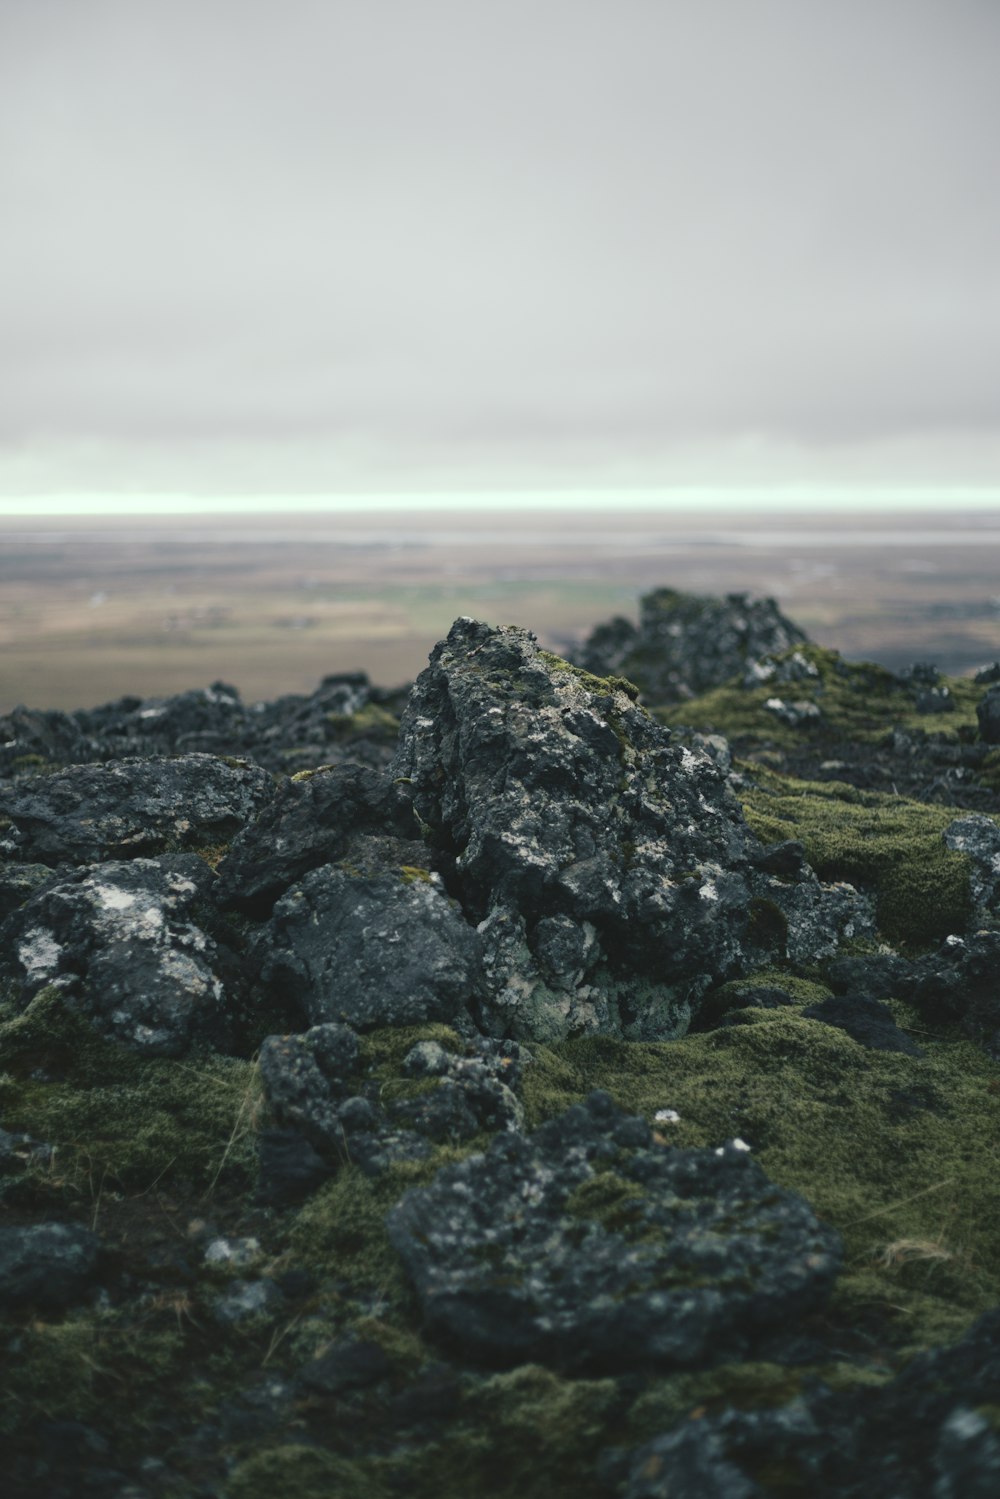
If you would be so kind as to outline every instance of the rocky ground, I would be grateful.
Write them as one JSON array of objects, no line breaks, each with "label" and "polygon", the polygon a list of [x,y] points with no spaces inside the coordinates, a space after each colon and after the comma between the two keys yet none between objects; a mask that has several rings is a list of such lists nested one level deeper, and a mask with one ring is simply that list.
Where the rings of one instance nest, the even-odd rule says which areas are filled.
[{"label": "rocky ground", "polygon": [[409,693],[384,693],[360,676],[327,678],[314,694],[249,706],[227,685],[67,714],[19,709],[0,722],[0,1316],[4,1493],[55,1499],[254,1499],[259,1496],[731,1499],[808,1494],[816,1499],[990,1499],[1000,1488],[1000,667],[950,681],[924,663],[896,675],[816,647],[768,601],[699,599],[662,589],[644,600],[639,627],[609,621],[570,663],[540,650],[528,632],[458,620]]}]

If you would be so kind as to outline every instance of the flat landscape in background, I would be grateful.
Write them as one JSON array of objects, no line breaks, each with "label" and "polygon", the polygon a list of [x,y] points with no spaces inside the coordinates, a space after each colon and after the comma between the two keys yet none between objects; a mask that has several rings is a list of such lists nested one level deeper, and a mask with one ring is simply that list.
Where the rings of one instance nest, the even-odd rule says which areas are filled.
[{"label": "flat landscape in background", "polygon": [[0,519],[0,712],[20,703],[37,708],[88,707],[127,694],[153,697],[225,680],[251,700],[311,690],[326,673],[360,669],[387,687],[412,679],[458,614],[530,627],[547,647],[560,651],[613,613],[636,617],[639,594],[659,585],[706,593],[740,591],[770,596],[814,638],[853,659],[873,659],[894,667],[928,659],[957,675],[1000,657],[1000,512],[847,515],[585,512],[369,512],[167,518]]}]

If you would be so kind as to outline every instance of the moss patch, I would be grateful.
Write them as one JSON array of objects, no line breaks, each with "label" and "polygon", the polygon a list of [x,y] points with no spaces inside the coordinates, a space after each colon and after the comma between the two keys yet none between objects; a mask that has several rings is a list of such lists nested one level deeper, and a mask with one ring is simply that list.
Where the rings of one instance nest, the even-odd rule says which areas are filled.
[{"label": "moss patch", "polygon": [[[667,1144],[715,1147],[734,1135],[744,1138],[774,1181],[802,1194],[845,1238],[845,1267],[831,1302],[831,1315],[846,1327],[876,1325],[887,1345],[914,1349],[954,1336],[1000,1297],[1000,1094],[993,1090],[998,1067],[969,1042],[920,1036],[924,1058],[869,1051],[839,1031],[786,1009],[749,1011],[742,1025],[662,1043],[630,1043],[597,1036],[569,1041],[557,1050],[537,1046],[523,1088],[531,1125],[558,1113],[594,1087],[604,1088],[624,1107],[653,1121],[657,1110],[676,1109],[681,1122],[659,1126]],[[942,1254],[887,1253],[892,1245],[908,1240],[941,1249]]]},{"label": "moss patch", "polygon": [[802,782],[753,765],[752,782],[740,793],[746,818],[753,831],[767,844],[793,838],[803,843],[808,859],[822,879],[847,881],[876,893],[878,925],[887,937],[919,948],[965,927],[971,913],[968,857],[946,849],[941,834],[957,814],[954,808],[940,807],[880,793],[862,791],[840,782]]},{"label": "moss patch", "polygon": [[141,1058],[99,1037],[85,1020],[68,1011],[55,990],[43,990],[23,1013],[0,1024],[0,1109],[7,1129],[25,1132],[56,1147],[57,1171],[51,1175],[68,1186],[97,1178],[127,1189],[145,1189],[153,1183],[185,1181],[203,1188],[223,1176],[233,1184],[248,1184],[255,1171],[255,1126],[262,1108],[258,1068],[251,1062],[212,1054],[175,1060]]}]

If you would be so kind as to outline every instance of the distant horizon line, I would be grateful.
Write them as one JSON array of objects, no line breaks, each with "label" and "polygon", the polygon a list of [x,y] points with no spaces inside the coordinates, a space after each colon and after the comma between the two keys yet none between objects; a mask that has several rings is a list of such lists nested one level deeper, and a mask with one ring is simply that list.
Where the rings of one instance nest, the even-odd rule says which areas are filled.
[{"label": "distant horizon line", "polygon": [[687,509],[765,509],[776,512],[823,509],[854,511],[963,508],[984,509],[1000,508],[1000,485],[824,485],[782,483],[771,485],[682,485],[588,489],[583,487],[350,492],[324,493],[209,495],[194,492],[146,491],[110,494],[93,492],[0,496],[0,518],[57,516],[206,515],[281,513],[338,513],[431,510],[479,512],[540,509],[671,511]]}]

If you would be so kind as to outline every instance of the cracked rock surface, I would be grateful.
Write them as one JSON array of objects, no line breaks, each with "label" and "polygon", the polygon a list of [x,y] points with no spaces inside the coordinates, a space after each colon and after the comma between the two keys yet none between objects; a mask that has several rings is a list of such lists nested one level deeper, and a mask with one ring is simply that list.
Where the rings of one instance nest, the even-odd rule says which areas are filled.
[{"label": "cracked rock surface", "polygon": [[655,1143],[648,1123],[620,1111],[605,1094],[597,1093],[528,1136],[497,1136],[487,1152],[443,1169],[431,1185],[407,1193],[388,1216],[388,1230],[419,1296],[432,1334],[469,1355],[500,1366],[529,1358],[567,1368],[608,1369],[643,1366],[680,1366],[744,1352],[755,1336],[821,1301],[839,1266],[839,1236],[819,1222],[804,1200],[775,1186],[736,1142],[714,1150],[670,1150]]}]

